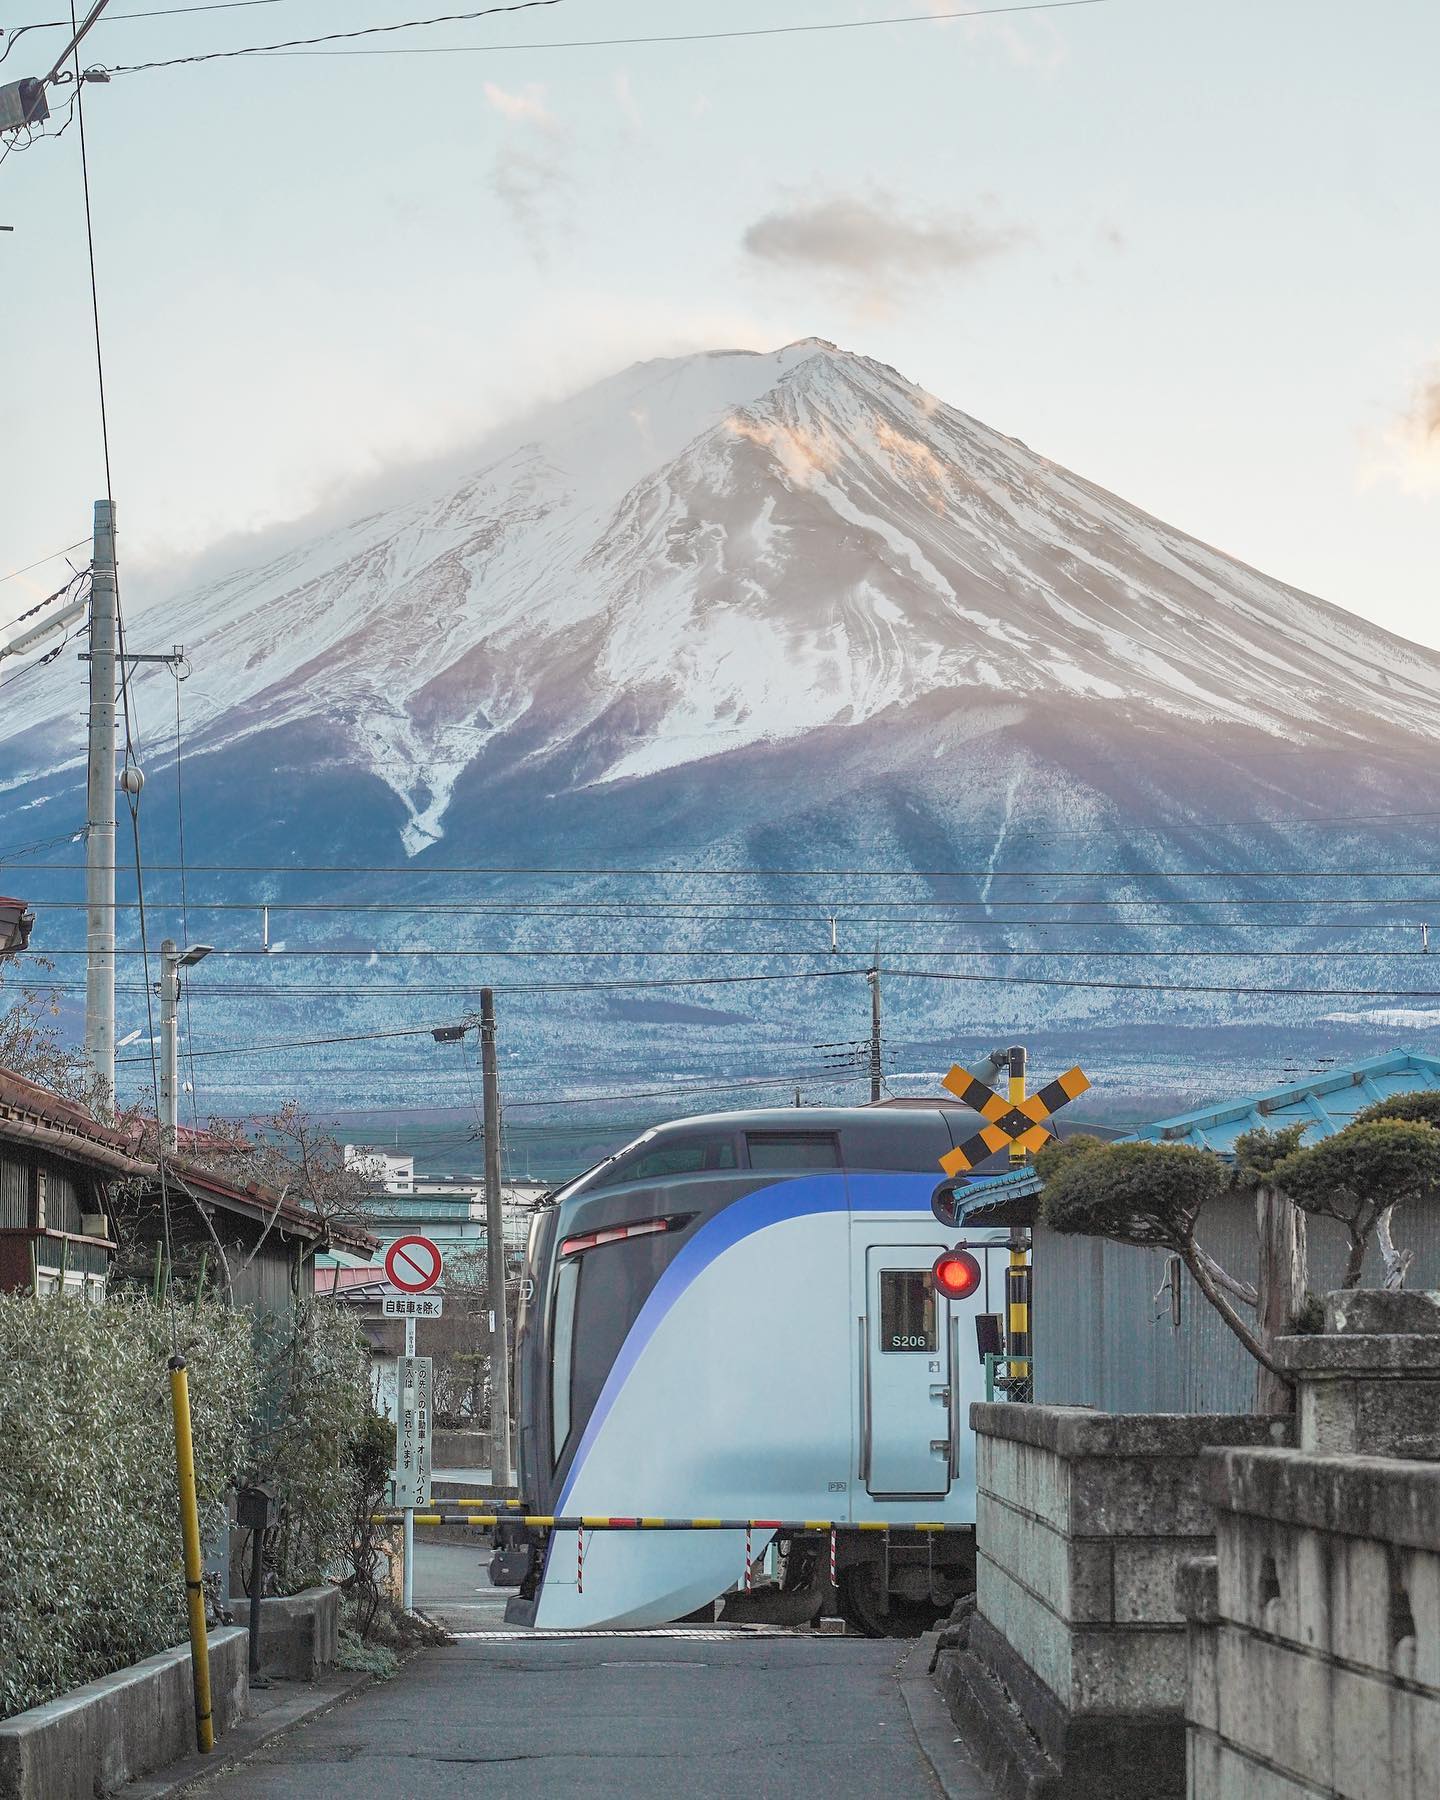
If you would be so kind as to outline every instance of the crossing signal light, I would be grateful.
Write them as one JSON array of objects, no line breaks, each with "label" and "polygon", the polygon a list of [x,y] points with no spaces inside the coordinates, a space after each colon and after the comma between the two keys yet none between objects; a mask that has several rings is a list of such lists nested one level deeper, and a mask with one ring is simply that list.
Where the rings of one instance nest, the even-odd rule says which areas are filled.
[{"label": "crossing signal light", "polygon": [[981,1284],[982,1274],[980,1263],[970,1252],[962,1249],[954,1249],[943,1253],[937,1258],[932,1268],[932,1281],[936,1290],[942,1297],[953,1301],[967,1298],[976,1292]]}]

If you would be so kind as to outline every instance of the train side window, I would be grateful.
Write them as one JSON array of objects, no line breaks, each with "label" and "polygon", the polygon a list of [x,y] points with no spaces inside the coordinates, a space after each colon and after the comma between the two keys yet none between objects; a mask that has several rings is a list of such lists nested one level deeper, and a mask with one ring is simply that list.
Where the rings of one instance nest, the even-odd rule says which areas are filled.
[{"label": "train side window", "polygon": [[783,1171],[835,1168],[841,1166],[838,1139],[834,1134],[795,1132],[747,1133],[750,1165],[752,1169]]},{"label": "train side window", "polygon": [[584,1258],[575,1257],[561,1262],[556,1278],[552,1330],[551,1389],[553,1436],[552,1450],[554,1463],[558,1465],[570,1432],[572,1407],[574,1332],[579,1282]]},{"label": "train side window", "polygon": [[880,1350],[886,1353],[934,1353],[936,1349],[936,1304],[928,1270],[882,1270],[879,1275],[880,1323]]},{"label": "train side window", "polygon": [[603,1179],[592,1184],[596,1189],[631,1182],[737,1168],[735,1141],[730,1137],[713,1136],[656,1145],[620,1159]]}]

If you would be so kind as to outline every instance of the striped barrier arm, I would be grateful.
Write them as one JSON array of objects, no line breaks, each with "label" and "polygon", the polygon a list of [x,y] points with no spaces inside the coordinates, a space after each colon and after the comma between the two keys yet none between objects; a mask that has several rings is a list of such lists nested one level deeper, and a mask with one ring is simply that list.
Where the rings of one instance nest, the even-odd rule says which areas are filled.
[{"label": "striped barrier arm", "polygon": [[[537,1529],[581,1531],[693,1531],[730,1530],[746,1532],[761,1530],[783,1533],[861,1531],[909,1531],[930,1533],[973,1532],[973,1525],[939,1521],[861,1521],[707,1518],[682,1518],[578,1515],[572,1516],[462,1512],[413,1512],[415,1525],[462,1525],[484,1530],[500,1524],[515,1524]],[[397,1510],[372,1514],[374,1523],[399,1524],[405,1515]]]}]

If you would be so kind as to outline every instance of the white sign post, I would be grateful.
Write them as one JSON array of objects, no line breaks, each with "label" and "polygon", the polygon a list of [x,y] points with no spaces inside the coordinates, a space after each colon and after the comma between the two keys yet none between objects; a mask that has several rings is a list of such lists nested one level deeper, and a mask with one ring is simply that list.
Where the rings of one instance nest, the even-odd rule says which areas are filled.
[{"label": "white sign post", "polygon": [[405,1308],[405,1354],[399,1369],[396,1463],[393,1478],[393,1503],[404,1508],[402,1602],[405,1611],[413,1610],[414,1508],[429,1502],[431,1487],[432,1360],[415,1355],[415,1317],[439,1315],[440,1306],[423,1313],[410,1309],[437,1284],[443,1267],[440,1249],[431,1239],[413,1234],[394,1241],[386,1251],[384,1265],[387,1281],[398,1291],[395,1313],[387,1300],[384,1311],[390,1317]]}]

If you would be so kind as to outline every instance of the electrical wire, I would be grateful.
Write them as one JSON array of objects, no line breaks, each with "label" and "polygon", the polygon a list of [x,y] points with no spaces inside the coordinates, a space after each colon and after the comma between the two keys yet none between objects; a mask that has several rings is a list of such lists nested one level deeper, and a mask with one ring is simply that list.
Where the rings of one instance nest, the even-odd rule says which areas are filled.
[{"label": "electrical wire", "polygon": [[[287,51],[334,42],[453,23],[470,22],[477,19],[557,6],[566,0],[509,0],[509,3],[468,11],[400,21],[257,45],[199,53],[133,65],[118,65],[105,71],[111,75],[122,74]],[[1085,4],[1099,0],[1084,0]]]},{"label": "electrical wire", "polygon": [[31,563],[0,577],[0,583],[7,582],[57,559],[61,556],[90,543],[90,539],[85,537]]},{"label": "electrical wire", "polygon": [[[1298,879],[1440,879],[1440,868],[1402,869],[1346,868],[1332,869],[1259,867],[1182,869],[950,868],[869,867],[795,868],[753,865],[721,867],[658,866],[387,864],[383,865],[231,864],[190,862],[191,874],[370,875],[403,875],[412,881],[439,875],[496,876],[706,879],[759,878],[784,879],[817,878],[884,880],[952,879],[1049,881],[1058,879],[1171,881],[1175,880]],[[983,905],[992,902],[978,901],[908,901],[904,904]],[[150,872],[175,872],[178,864],[156,863]],[[34,867],[74,871],[75,864],[42,864]],[[817,900],[808,904],[825,907],[830,902]],[[1078,898],[1050,904],[1078,904]],[[281,905],[274,900],[253,903]]]},{"label": "electrical wire", "polygon": [[[412,46],[341,50],[302,48],[291,44],[248,47],[244,49],[199,54],[106,70],[114,75],[247,55],[311,56],[423,54],[431,55],[560,50],[599,47],[625,47],[745,39],[859,30],[914,23],[941,23],[951,20],[1056,11],[1110,4],[1112,0],[1028,0],[1024,3],[941,12],[935,11],[877,18],[697,32],[470,45]],[[413,20],[375,30],[402,30],[443,20]],[[364,36],[363,32],[350,32],[297,42],[319,45],[338,37]],[[530,0],[530,4],[549,4],[552,0]],[[505,7],[491,10],[512,11],[519,7]],[[458,16],[468,18],[484,15],[469,14]]]},{"label": "electrical wire", "polygon": [[[48,606],[65,599],[77,585],[83,581],[90,572],[88,567],[83,571],[72,571],[70,579],[60,587],[0,627],[0,631],[8,631],[44,610]],[[0,656],[5,653],[5,646],[0,644]]]}]

